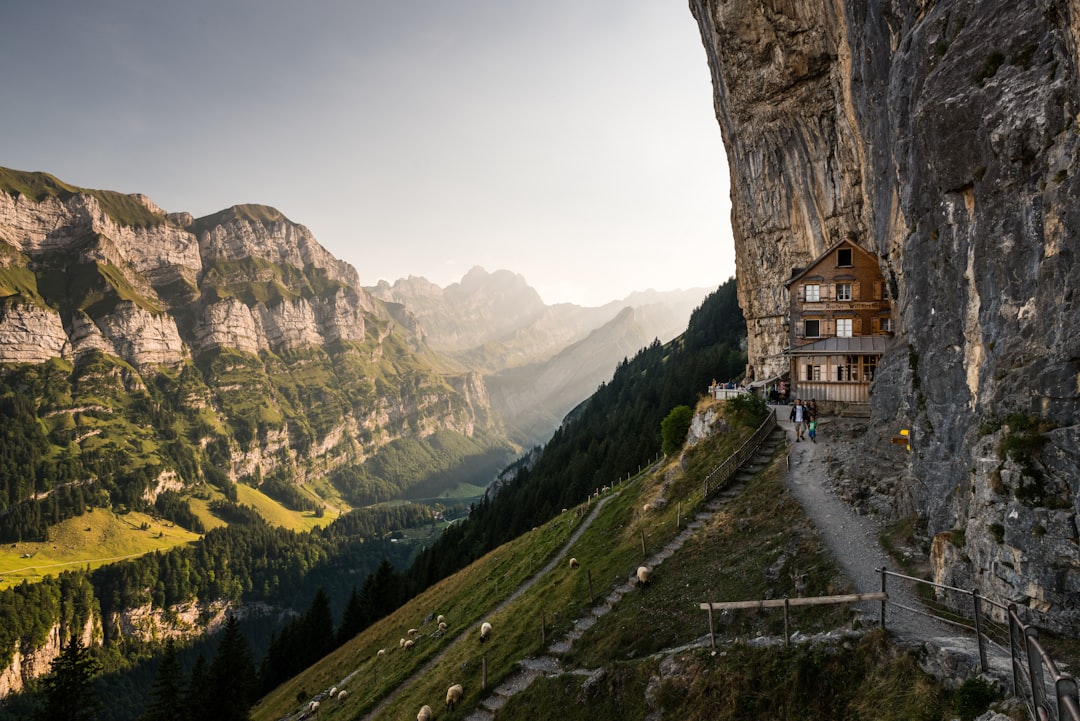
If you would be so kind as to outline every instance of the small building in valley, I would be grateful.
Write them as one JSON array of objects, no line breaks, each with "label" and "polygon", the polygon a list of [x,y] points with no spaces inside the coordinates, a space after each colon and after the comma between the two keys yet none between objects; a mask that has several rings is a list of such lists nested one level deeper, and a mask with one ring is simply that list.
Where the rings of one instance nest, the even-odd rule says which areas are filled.
[{"label": "small building in valley", "polygon": [[876,256],[850,241],[844,240],[831,247],[804,269],[797,269],[787,283],[790,302],[790,343],[786,353],[789,357],[792,397],[847,403],[868,403],[870,383],[893,332],[892,298]]}]

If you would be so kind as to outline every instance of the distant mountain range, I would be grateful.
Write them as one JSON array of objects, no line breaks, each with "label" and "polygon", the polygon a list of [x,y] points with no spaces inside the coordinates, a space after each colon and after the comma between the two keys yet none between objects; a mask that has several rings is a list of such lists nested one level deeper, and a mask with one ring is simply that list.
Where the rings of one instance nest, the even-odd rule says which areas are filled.
[{"label": "distant mountain range", "polygon": [[492,406],[513,441],[527,446],[544,442],[568,411],[592,393],[599,384],[610,377],[616,365],[656,339],[666,343],[684,330],[691,313],[712,289],[700,288],[662,292],[647,290],[595,308],[566,303],[547,305],[521,275],[505,270],[490,272],[476,266],[457,283],[442,288],[418,276],[366,288],[375,298],[404,306],[417,321],[417,331],[431,348],[463,369],[483,374]]}]

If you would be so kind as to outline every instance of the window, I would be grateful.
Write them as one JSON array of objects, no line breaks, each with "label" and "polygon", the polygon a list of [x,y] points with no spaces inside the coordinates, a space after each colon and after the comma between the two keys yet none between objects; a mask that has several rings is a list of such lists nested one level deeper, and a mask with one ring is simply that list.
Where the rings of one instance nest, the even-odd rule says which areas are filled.
[{"label": "window", "polygon": [[836,333],[837,337],[843,337],[848,338],[852,337],[852,318],[840,318],[836,320]]},{"label": "window", "polygon": [[852,301],[852,283],[838,283],[836,286],[836,301]]},{"label": "window", "polygon": [[881,332],[893,332],[893,324],[891,316],[881,316],[879,321],[880,327]]},{"label": "window", "polygon": [[806,375],[805,380],[810,381],[821,381],[821,365],[808,365],[805,366]]},{"label": "window", "polygon": [[872,355],[864,355],[862,358],[862,371],[864,380],[868,382],[873,380],[876,370],[876,364],[878,356]]},{"label": "window", "polygon": [[837,366],[837,380],[842,382],[845,381],[858,381],[860,356],[845,356],[842,363]]},{"label": "window", "polygon": [[804,320],[804,337],[820,337],[820,320]]},{"label": "window", "polygon": [[842,248],[837,250],[837,266],[844,267],[850,267],[853,265],[852,260],[852,249],[848,248]]},{"label": "window", "polygon": [[804,286],[804,296],[805,302],[820,302],[820,285],[816,284],[809,284]]}]

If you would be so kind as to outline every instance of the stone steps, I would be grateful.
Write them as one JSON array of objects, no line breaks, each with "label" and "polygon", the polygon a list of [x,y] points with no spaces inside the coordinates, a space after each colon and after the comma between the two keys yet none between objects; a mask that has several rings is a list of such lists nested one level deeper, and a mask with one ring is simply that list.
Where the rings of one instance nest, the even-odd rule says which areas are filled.
[{"label": "stone steps", "polygon": [[[611,612],[622,597],[635,591],[636,577],[611,589],[603,599],[603,603],[592,607],[587,615],[575,621],[571,630],[550,644],[546,651],[551,655],[520,660],[518,668],[505,679],[465,717],[466,721],[493,721],[497,711],[502,708],[510,697],[526,688],[538,677],[570,673],[591,676],[596,672],[577,669],[565,670],[558,658],[570,651],[574,643],[603,616]],[[778,428],[759,447],[756,454],[736,473],[732,483],[707,502],[705,511],[697,512],[678,534],[644,560],[642,564],[654,569],[676,553],[689,539],[731,501],[739,496],[748,481],[770,462],[780,444],[787,442],[783,430]],[[705,645],[708,637],[697,640],[696,645]]]}]

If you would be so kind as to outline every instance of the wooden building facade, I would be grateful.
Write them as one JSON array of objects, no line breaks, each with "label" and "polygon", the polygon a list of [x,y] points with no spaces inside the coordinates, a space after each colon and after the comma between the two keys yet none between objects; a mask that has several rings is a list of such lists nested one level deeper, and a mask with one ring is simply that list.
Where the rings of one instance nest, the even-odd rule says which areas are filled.
[{"label": "wooden building facade", "polygon": [[876,256],[850,241],[842,241],[829,249],[804,269],[797,270],[787,284],[790,302],[790,344],[786,352],[790,360],[790,375],[793,397],[848,403],[868,403],[870,383],[893,332],[892,300]]}]

